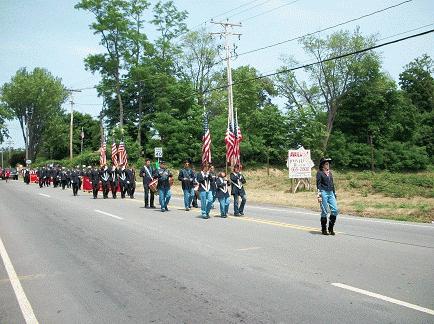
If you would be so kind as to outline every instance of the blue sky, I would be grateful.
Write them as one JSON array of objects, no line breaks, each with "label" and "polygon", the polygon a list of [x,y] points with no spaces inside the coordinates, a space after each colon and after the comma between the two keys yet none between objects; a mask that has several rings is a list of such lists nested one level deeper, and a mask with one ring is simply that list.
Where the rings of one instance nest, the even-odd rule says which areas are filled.
[{"label": "blue sky", "polygon": [[[81,88],[95,85],[100,79],[84,69],[83,59],[90,53],[98,53],[101,49],[98,44],[98,39],[88,27],[92,20],[92,15],[73,8],[77,0],[0,0],[0,85],[8,81],[21,66],[30,69],[37,67],[45,67],[54,75],[60,77],[65,85],[72,88]],[[190,12],[187,22],[189,29],[201,25],[211,31],[219,31],[218,26],[209,23],[201,24],[213,17],[217,20],[228,19],[233,22],[242,22],[243,27],[236,29],[243,34],[237,43],[239,53],[305,34],[320,29],[402,2],[403,0],[377,1],[373,0],[357,1],[331,0],[255,0],[230,1],[226,0],[174,0],[178,8]],[[429,24],[432,25],[412,33],[434,28],[434,0],[415,0],[401,6],[341,27],[352,31],[358,25],[364,35],[378,34],[380,39]],[[383,67],[396,81],[403,66],[415,58],[425,53],[434,57],[434,34],[382,48],[380,52],[383,60]],[[280,58],[285,55],[292,55],[300,62],[308,59],[296,41],[251,54],[241,56],[233,63],[234,67],[250,64],[264,74],[274,72],[281,64]],[[93,89],[75,95],[75,109],[96,116],[101,108],[101,100]],[[19,124],[15,122],[9,122],[9,128],[15,148],[24,146]],[[155,36],[155,32],[150,25],[148,34],[151,39]],[[242,7],[223,15],[218,15],[242,5]],[[325,37],[334,30],[321,34]]]}]

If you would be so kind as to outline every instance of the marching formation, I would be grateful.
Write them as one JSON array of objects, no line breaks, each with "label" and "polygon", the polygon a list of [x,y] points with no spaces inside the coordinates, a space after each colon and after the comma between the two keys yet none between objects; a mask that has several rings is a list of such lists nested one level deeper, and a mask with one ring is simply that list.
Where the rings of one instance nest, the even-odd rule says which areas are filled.
[{"label": "marching formation", "polygon": [[[133,199],[136,188],[136,173],[134,168],[123,165],[109,167],[105,162],[101,167],[83,166],[70,169],[56,165],[43,167],[36,170],[25,169],[23,175],[25,183],[37,182],[40,188],[47,187],[66,189],[72,189],[73,196],[77,196],[79,190],[92,191],[93,198],[97,200],[100,190],[104,199],[108,199],[110,191],[114,200],[119,192],[122,199],[128,197]],[[240,165],[235,165],[229,178],[225,172],[216,173],[213,165],[203,163],[200,172],[194,172],[191,159],[185,159],[183,168],[179,172],[178,179],[181,184],[184,195],[184,205],[186,212],[194,207],[199,209],[198,200],[200,204],[202,218],[206,219],[210,218],[210,211],[214,208],[214,204],[217,199],[220,206],[220,216],[224,218],[228,216],[230,201],[230,192],[233,196],[234,216],[244,216],[244,208],[246,201],[246,192],[244,188],[246,181],[240,170]],[[159,195],[159,205],[162,212],[170,211],[168,207],[171,196],[171,188],[174,184],[174,175],[167,167],[165,161],[160,161],[157,167],[151,166],[151,159],[146,159],[146,163],[140,170],[139,174],[143,182],[145,208],[155,208],[155,195]]]},{"label": "marching formation", "polygon": [[[232,195],[233,201],[233,216],[243,216],[247,197],[244,185],[246,181],[239,164],[235,165],[229,176],[223,171],[216,173],[214,166],[207,162],[202,163],[200,172],[195,172],[191,159],[185,159],[183,168],[179,170],[178,177],[183,193],[185,211],[190,211],[191,208],[199,208],[198,200],[200,202],[201,216],[204,220],[210,218],[210,212],[214,207],[215,201],[218,200],[221,218],[227,218]],[[85,165],[71,169],[58,166],[47,166],[35,170],[23,169],[24,183],[37,182],[40,188],[52,186],[60,189],[72,188],[73,196],[77,196],[79,190],[92,191],[94,200],[98,198],[98,193],[102,191],[103,199],[109,198],[109,192],[115,200],[119,192],[122,199],[129,197],[133,200],[136,187],[136,173],[134,167],[127,167],[127,163],[110,167],[106,164],[106,160],[102,160],[103,164],[100,168]],[[174,184],[174,175],[167,167],[164,160],[153,166],[149,157],[138,173],[143,182],[145,208],[155,209],[155,195],[159,195],[159,204],[161,212],[167,212],[171,196],[171,188]],[[319,169],[316,176],[317,196],[321,211],[321,232],[325,235],[335,235],[334,227],[339,210],[338,209],[333,177],[330,167],[331,159],[322,157],[319,164]],[[327,217],[329,209],[331,214],[327,223]]]}]

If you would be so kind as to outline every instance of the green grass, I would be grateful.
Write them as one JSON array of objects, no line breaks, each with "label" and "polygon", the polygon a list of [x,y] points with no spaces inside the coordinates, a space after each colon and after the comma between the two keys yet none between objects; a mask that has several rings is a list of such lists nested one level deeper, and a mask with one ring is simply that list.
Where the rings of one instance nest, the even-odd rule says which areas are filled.
[{"label": "green grass", "polygon": [[376,173],[368,172],[349,172],[341,174],[337,174],[336,183],[339,183],[348,189],[353,191],[357,191],[365,196],[369,193],[378,193],[386,196],[399,198],[410,197],[417,197],[434,198],[434,173],[430,172],[418,173],[400,173],[380,172]]}]

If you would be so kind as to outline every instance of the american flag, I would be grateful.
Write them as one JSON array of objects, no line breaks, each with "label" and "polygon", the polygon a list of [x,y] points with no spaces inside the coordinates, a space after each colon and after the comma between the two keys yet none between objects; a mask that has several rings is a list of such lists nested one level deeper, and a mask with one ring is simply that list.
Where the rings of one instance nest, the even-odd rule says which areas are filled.
[{"label": "american flag", "polygon": [[100,166],[105,165],[106,163],[106,143],[104,142],[101,143],[100,154]]},{"label": "american flag", "polygon": [[233,110],[228,112],[229,113],[228,120],[228,127],[226,133],[225,139],[226,147],[226,162],[233,166],[240,163],[240,143],[243,137],[242,136],[240,127],[239,127],[237,118],[234,118]]},{"label": "american flag", "polygon": [[113,165],[116,166],[118,166],[118,149],[115,142],[113,142],[112,147],[111,156]]},{"label": "american flag", "polygon": [[203,164],[207,163],[211,163],[212,159],[211,158],[211,137],[209,128],[208,117],[207,113],[204,113],[204,125],[203,123],[204,129],[204,134],[202,138],[203,143],[202,150],[202,162]]},{"label": "american flag", "polygon": [[119,156],[119,164],[122,165],[127,165],[128,161],[127,157],[127,153],[125,147],[124,142],[120,142],[118,150]]}]

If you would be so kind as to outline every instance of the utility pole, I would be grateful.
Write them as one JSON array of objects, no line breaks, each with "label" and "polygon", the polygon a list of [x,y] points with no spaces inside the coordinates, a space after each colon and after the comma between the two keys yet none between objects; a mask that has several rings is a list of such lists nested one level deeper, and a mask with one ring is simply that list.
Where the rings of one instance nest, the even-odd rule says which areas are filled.
[{"label": "utility pole", "polygon": [[[233,116],[233,95],[232,84],[231,57],[231,52],[229,42],[229,36],[238,36],[239,37],[243,34],[237,33],[232,32],[233,27],[242,27],[241,23],[230,23],[229,21],[223,22],[215,22],[211,19],[211,23],[220,25],[224,29],[220,32],[216,33],[211,33],[211,35],[219,35],[221,39],[224,36],[225,44],[225,51],[227,67],[227,80],[228,102],[228,127],[229,125],[229,116]],[[226,160],[226,174],[228,170],[228,165]],[[232,129],[234,129],[234,125],[232,125]],[[234,122],[232,119],[232,123]]]},{"label": "utility pole", "polygon": [[9,140],[5,143],[8,145],[9,156],[8,154],[9,162],[11,158],[11,150],[12,146],[14,143],[13,141]]},{"label": "utility pole", "polygon": [[71,89],[66,89],[70,94],[70,99],[71,97],[70,103],[71,107],[70,116],[70,160],[74,159],[73,158],[73,113],[74,107],[73,109],[74,104],[73,97],[73,92],[81,92],[81,90]]},{"label": "utility pole", "polygon": [[80,153],[81,155],[83,151],[83,147],[84,133],[83,128],[82,126],[81,135],[80,133],[81,139],[81,146]]},{"label": "utility pole", "polygon": [[1,152],[1,166],[3,171],[4,167],[4,159],[3,154],[4,156],[3,149],[4,148],[0,148]]}]

